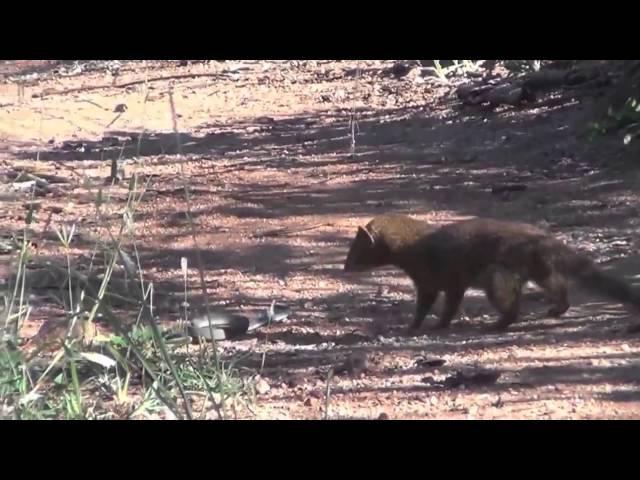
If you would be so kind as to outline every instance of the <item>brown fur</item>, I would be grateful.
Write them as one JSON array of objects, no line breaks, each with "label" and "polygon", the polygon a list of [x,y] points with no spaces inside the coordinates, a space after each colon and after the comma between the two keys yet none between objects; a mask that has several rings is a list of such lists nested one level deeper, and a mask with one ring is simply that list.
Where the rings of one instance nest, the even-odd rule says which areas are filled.
[{"label": "brown fur", "polygon": [[375,217],[364,227],[359,227],[356,236],[351,245],[344,267],[345,271],[366,271],[375,268],[390,265],[402,268],[399,262],[398,254],[412,248],[416,242],[428,234],[436,231],[439,226],[420,221],[405,215],[395,214],[386,214]]},{"label": "brown fur", "polygon": [[481,288],[501,316],[494,327],[503,329],[518,319],[522,288],[527,281],[532,281],[542,288],[554,305],[548,313],[553,316],[560,316],[568,310],[568,277],[572,277],[588,289],[617,301],[640,307],[640,298],[625,281],[603,273],[595,264],[543,230],[528,224],[480,218],[453,223],[439,228],[401,215],[383,215],[373,219],[364,228],[360,227],[351,245],[344,267],[345,271],[364,271],[385,265],[393,265],[403,270],[414,282],[417,297],[415,317],[411,327],[412,331],[418,330],[440,291],[444,293],[447,301],[436,328],[446,328],[456,314],[467,289],[471,287]]}]

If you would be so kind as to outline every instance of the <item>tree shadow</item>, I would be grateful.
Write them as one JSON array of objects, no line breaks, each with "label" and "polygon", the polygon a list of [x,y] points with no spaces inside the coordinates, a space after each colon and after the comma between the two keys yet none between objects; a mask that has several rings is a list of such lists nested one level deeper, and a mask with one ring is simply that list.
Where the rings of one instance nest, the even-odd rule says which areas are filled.
[{"label": "tree shadow", "polygon": [[[269,343],[264,376],[275,375],[278,370],[326,369],[342,357],[355,353],[425,351],[444,356],[462,352],[479,353],[501,348],[547,346],[627,337],[616,330],[626,321],[615,318],[606,324],[587,316],[522,321],[502,334],[488,333],[484,321],[456,321],[448,332],[408,338],[399,334],[404,325],[383,325],[378,332],[368,330],[374,320],[410,316],[413,306],[411,283],[399,273],[387,271],[366,276],[349,277],[341,269],[353,232],[331,227],[274,237],[260,237],[263,220],[310,218],[362,217],[362,221],[381,212],[417,213],[444,210],[460,216],[478,215],[551,224],[549,228],[564,231],[595,223],[599,233],[606,228],[620,236],[633,236],[637,223],[635,206],[623,197],[633,192],[633,179],[620,176],[612,182],[607,167],[627,154],[607,141],[588,143],[577,134],[568,135],[568,128],[581,123],[581,106],[568,98],[551,109],[488,112],[457,106],[452,111],[435,111],[426,107],[363,109],[356,112],[358,130],[353,139],[350,128],[351,109],[328,109],[285,118],[259,117],[227,123],[207,122],[197,127],[206,134],[112,130],[101,140],[69,138],[39,153],[42,162],[103,161],[113,159],[149,161],[149,166],[204,160],[203,173],[189,179],[196,208],[190,213],[195,220],[221,215],[232,219],[236,226],[225,232],[213,224],[198,228],[197,235],[228,234],[223,249],[206,242],[200,249],[211,298],[232,308],[243,305],[268,305],[267,295],[288,289],[287,279],[300,274],[316,279],[331,278],[357,290],[336,292],[318,288],[311,292],[296,292],[291,319],[246,336]],[[571,365],[560,368],[524,367],[520,372],[530,384],[573,383],[601,383],[611,378],[628,383],[636,372],[633,367],[607,367]],[[139,247],[143,269],[178,272],[181,258],[186,258],[190,267],[199,265],[195,249],[166,246],[189,237],[189,232],[158,237],[160,247]],[[154,219],[169,227],[185,226],[186,210],[179,210],[171,200],[182,197],[181,179],[162,173],[154,184],[156,196],[168,201],[163,208],[151,204],[136,217],[142,220]],[[269,287],[263,298],[249,295],[239,279],[225,298],[218,297],[216,272],[228,269],[252,276]],[[292,179],[267,184],[248,179],[251,173],[271,170],[290,174]],[[463,307],[474,311],[473,319],[485,314],[496,317],[483,298],[469,297]],[[493,187],[509,183],[524,184],[524,192],[505,195],[493,193]],[[184,289],[177,274],[175,280],[167,279],[158,285],[175,294]],[[225,189],[215,190],[209,186],[216,174],[229,176]],[[256,351],[242,365],[257,369],[265,359]],[[397,290],[388,296],[375,294],[381,285],[393,285]],[[276,347],[293,348],[316,345],[323,350],[279,351]],[[34,159],[33,151],[24,150],[15,156],[20,159]],[[203,302],[200,292],[189,297],[194,306]],[[429,392],[435,387],[426,385],[409,387]],[[211,205],[206,202],[213,195],[222,202]],[[402,374],[414,374],[420,371],[412,367]],[[566,199],[559,193],[561,188],[570,193]],[[545,307],[538,304],[529,317]],[[381,371],[381,377],[399,372]],[[328,318],[337,311],[338,321]]]}]

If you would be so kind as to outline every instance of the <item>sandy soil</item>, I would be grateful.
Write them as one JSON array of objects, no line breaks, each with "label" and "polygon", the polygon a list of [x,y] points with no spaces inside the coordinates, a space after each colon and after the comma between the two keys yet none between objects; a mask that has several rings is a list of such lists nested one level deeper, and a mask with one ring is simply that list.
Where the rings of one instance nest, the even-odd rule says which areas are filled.
[{"label": "sandy soil", "polygon": [[[346,275],[341,267],[355,228],[381,212],[400,212],[437,223],[480,215],[522,220],[542,225],[629,279],[640,270],[637,239],[639,175],[628,149],[616,138],[590,142],[586,136],[592,97],[560,98],[554,107],[489,111],[460,107],[450,89],[411,75],[399,79],[383,73],[392,62],[257,62],[200,62],[184,66],[166,62],[127,62],[115,81],[101,71],[66,77],[44,76],[21,89],[7,81],[0,84],[0,173],[6,186],[14,173],[23,169],[38,175],[63,177],[52,192],[37,199],[40,205],[34,225],[38,255],[60,256],[64,253],[51,228],[76,223],[78,236],[71,249],[73,255],[87,254],[93,239],[103,234],[95,217],[95,193],[110,171],[110,158],[121,157],[126,179],[135,173],[153,176],[148,193],[136,212],[135,238],[146,274],[181,290],[180,258],[185,256],[192,268],[198,263],[186,216],[183,181],[186,177],[193,190],[190,208],[196,223],[212,302],[232,308],[256,308],[275,300],[289,303],[294,311],[289,320],[222,346],[225,355],[249,351],[246,367],[259,367],[264,357],[262,392],[247,418],[323,418],[328,370],[349,361],[366,362],[366,368],[331,378],[330,417],[348,418],[435,419],[551,419],[640,418],[640,340],[624,329],[638,318],[626,310],[576,290],[571,292],[572,307],[562,319],[545,318],[546,305],[533,296],[523,305],[523,320],[501,335],[487,331],[496,314],[479,292],[469,291],[462,312],[449,331],[408,338],[403,333],[414,309],[412,284],[392,268],[364,275]],[[21,230],[26,214],[25,197],[2,190],[1,232]],[[126,182],[102,187],[111,200],[109,220],[115,230],[126,194]],[[36,308],[23,333],[29,337],[56,309]],[[491,194],[491,187],[505,183],[524,183],[526,190],[505,195]],[[190,269],[190,286],[197,297],[199,288],[196,268]],[[177,117],[179,148],[171,115],[170,89]],[[279,228],[291,229],[275,236],[260,235]],[[174,80],[143,82],[174,74]],[[13,68],[35,68],[31,61]],[[9,67],[3,63],[0,75],[8,75]]]}]

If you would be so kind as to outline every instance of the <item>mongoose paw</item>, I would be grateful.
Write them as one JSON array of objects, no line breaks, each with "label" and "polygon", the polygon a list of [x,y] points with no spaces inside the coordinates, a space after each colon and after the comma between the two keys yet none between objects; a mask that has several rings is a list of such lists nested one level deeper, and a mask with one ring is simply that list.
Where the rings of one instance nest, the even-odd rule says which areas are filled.
[{"label": "mongoose paw", "polygon": [[499,321],[489,326],[488,330],[491,332],[498,333],[505,332],[508,328],[510,324],[508,323],[504,323]]},{"label": "mongoose paw", "polygon": [[557,318],[562,316],[568,309],[568,308],[555,307],[551,307],[547,312],[547,316],[554,318]]},{"label": "mongoose paw", "polygon": [[405,331],[405,336],[409,337],[413,337],[421,335],[420,334],[420,327],[416,327],[412,325],[413,326],[409,326]]},{"label": "mongoose paw", "polygon": [[450,325],[449,323],[437,323],[431,326],[430,326],[429,330],[434,331],[442,331],[448,329]]}]

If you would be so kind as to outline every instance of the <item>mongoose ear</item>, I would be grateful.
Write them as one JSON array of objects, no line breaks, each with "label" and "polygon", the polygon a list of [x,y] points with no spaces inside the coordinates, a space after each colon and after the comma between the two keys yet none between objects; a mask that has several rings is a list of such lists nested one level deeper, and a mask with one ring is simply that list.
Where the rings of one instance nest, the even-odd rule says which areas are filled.
[{"label": "mongoose ear", "polygon": [[375,244],[375,240],[370,232],[366,229],[362,227],[358,227],[358,236],[366,240],[368,244],[372,246]]}]

